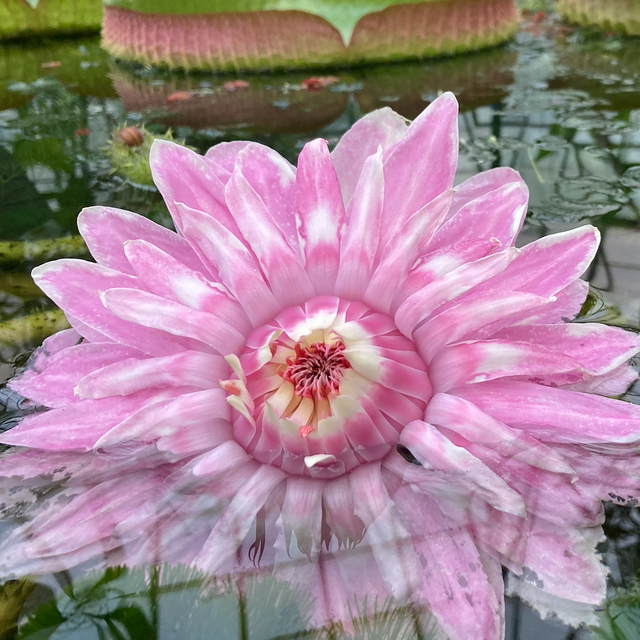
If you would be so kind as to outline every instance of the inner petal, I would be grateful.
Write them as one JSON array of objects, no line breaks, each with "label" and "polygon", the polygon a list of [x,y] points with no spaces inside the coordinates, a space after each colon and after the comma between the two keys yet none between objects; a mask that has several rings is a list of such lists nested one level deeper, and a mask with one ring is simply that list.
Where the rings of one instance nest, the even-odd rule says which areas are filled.
[{"label": "inner petal", "polygon": [[[234,408],[234,432],[238,431],[237,439],[257,461],[279,467],[290,474],[329,478],[348,472],[360,465],[384,457],[398,442],[398,407],[402,408],[402,423],[422,418],[431,393],[426,366],[418,354],[412,341],[401,336],[390,317],[354,303],[330,296],[320,296],[300,306],[286,309],[266,327],[256,328],[239,359],[243,369],[236,371],[237,379],[220,382]],[[384,384],[385,379],[396,376],[408,354],[412,354],[411,384]],[[255,421],[255,433],[247,443],[247,415]],[[357,388],[353,384],[355,369],[359,371]],[[356,317],[350,312],[354,304],[358,307]],[[414,389],[405,396],[404,386]],[[416,397],[415,388],[424,389]]]}]

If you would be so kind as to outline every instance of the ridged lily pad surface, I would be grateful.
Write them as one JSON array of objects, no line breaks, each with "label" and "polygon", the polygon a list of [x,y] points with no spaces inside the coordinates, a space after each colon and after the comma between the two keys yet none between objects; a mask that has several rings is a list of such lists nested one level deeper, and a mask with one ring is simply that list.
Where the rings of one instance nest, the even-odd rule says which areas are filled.
[{"label": "ridged lily pad surface", "polygon": [[106,0],[103,35],[105,47],[117,57],[135,62],[173,67],[221,70],[254,69],[319,66],[430,56],[490,46],[509,38],[516,28],[517,14],[513,0],[412,0],[405,2],[382,0],[351,0],[340,2],[331,0],[279,1],[270,0],[231,2],[227,0],[190,0],[184,3],[143,0]]},{"label": "ridged lily pad surface", "polygon": [[557,0],[558,10],[562,16],[571,22],[586,26],[595,26],[605,30],[612,30],[630,35],[640,36],[640,3],[636,0],[610,0],[606,1],[598,0]]}]

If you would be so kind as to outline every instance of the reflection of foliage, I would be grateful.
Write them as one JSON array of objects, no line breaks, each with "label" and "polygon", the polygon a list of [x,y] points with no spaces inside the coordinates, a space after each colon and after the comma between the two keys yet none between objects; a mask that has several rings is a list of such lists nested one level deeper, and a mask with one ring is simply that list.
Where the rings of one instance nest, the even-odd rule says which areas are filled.
[{"label": "reflection of foliage", "polygon": [[[333,624],[326,628],[308,630],[314,604],[310,593],[271,575],[228,577],[224,579],[212,579],[192,568],[163,566],[140,569],[112,568],[71,581],[69,574],[57,574],[63,588],[56,596],[36,605],[27,598],[20,600],[22,611],[19,622],[18,640],[62,640],[73,632],[81,632],[86,640],[150,640],[165,636],[166,632],[172,630],[189,640],[268,640],[275,638],[310,640],[425,640],[436,637],[435,622],[422,616],[411,607],[395,607],[391,598],[379,606],[377,601],[370,607],[366,601],[350,610],[352,619],[347,632],[342,624]],[[211,632],[215,620],[215,633]]]},{"label": "reflection of foliage", "polygon": [[32,591],[35,585],[31,582],[22,578],[21,580],[10,580],[0,587],[0,639],[4,640],[8,640],[13,636],[21,610],[26,599]]},{"label": "reflection of foliage", "polygon": [[[278,581],[271,576],[261,580],[250,580],[246,590],[243,607],[246,612],[248,638],[268,638],[285,635],[294,635],[300,633],[306,629],[312,613],[313,600],[309,594],[295,589],[290,583]],[[305,640],[321,636],[321,633],[314,634],[305,634]]]},{"label": "reflection of foliage", "polygon": [[620,589],[611,597],[607,599],[604,610],[600,615],[600,628],[595,631],[595,636],[604,640],[637,640],[640,627],[640,583],[636,583],[625,589]]},{"label": "reflection of foliage", "polygon": [[21,120],[22,135],[27,139],[38,140],[45,137],[72,138],[82,118],[82,99],[53,79],[43,79],[36,82],[38,93],[28,106]]},{"label": "reflection of foliage", "polygon": [[[54,599],[42,604],[29,614],[27,602],[17,637],[21,640],[64,639],[73,631],[82,631],[85,637],[100,640],[151,640],[158,637],[160,625],[169,625],[191,640],[212,638],[211,621],[215,619],[215,638],[267,638],[289,633],[293,638],[306,628],[313,603],[304,593],[300,593],[289,584],[270,578],[215,581],[212,585],[199,571],[183,567],[169,567],[131,570],[121,567],[107,569],[103,572],[76,579],[73,583],[68,578],[63,589]],[[317,635],[304,634],[309,640]]]},{"label": "reflection of foliage", "polygon": [[71,168],[71,162],[65,151],[63,142],[60,138],[52,137],[32,140],[26,139],[18,140],[14,146],[14,159],[25,169],[31,168],[40,164],[44,164],[57,171],[69,171]]},{"label": "reflection of foliage", "polygon": [[[80,38],[13,42],[4,44],[0,50],[0,78],[10,80],[7,91],[0,91],[0,110],[19,107],[29,102],[42,82],[42,77],[53,77],[77,95],[97,97],[114,97],[114,92],[106,72],[109,55],[102,49],[98,38]],[[44,71],[42,65],[52,61],[59,62],[59,67]]]},{"label": "reflection of foliage", "polygon": [[0,203],[2,203],[2,216],[0,220],[0,231],[3,238],[17,238],[30,228],[45,223],[51,213],[44,196],[38,192],[34,185],[28,178],[25,172],[16,161],[12,154],[0,145]]},{"label": "reflection of foliage", "polygon": [[578,321],[606,323],[614,323],[619,316],[620,312],[616,308],[606,304],[596,289],[591,288],[577,318]]},{"label": "reflection of foliage", "polygon": [[127,591],[122,579],[127,576],[127,570],[123,568],[108,569],[96,580],[94,576],[69,584],[55,599],[42,605],[20,625],[18,638],[62,638],[71,631],[86,627],[95,629],[98,638],[112,638],[116,640],[153,639],[156,635],[147,612],[141,607],[127,601]]},{"label": "reflection of foliage", "polygon": [[6,215],[3,220],[3,238],[21,238],[27,233],[44,225],[48,226],[48,236],[76,230],[75,219],[81,206],[91,202],[91,195],[84,172],[78,171],[77,160],[84,155],[83,142],[75,133],[85,126],[86,118],[84,99],[71,93],[56,81],[50,79],[34,83],[37,87],[37,94],[29,104],[21,107],[19,119],[11,121],[13,144],[12,154],[0,153],[2,164],[0,175],[7,177],[0,182],[0,193]]},{"label": "reflection of foliage", "polygon": [[356,604],[356,611],[352,613],[354,631],[351,637],[355,640],[393,640],[397,639],[410,640],[423,637],[419,630],[419,624],[415,613],[411,607],[394,607],[391,600],[384,602],[380,608],[376,601],[373,606],[373,614],[368,616],[366,596],[362,606]]}]

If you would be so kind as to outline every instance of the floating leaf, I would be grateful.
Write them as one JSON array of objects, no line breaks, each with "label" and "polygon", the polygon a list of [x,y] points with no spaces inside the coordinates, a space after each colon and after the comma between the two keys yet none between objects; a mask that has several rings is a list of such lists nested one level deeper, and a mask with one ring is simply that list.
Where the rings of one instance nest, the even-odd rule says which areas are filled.
[{"label": "floating leaf", "polygon": [[59,610],[56,601],[51,601],[39,607],[36,611],[21,628],[17,637],[21,640],[29,638],[40,640],[46,640],[52,636],[56,631],[66,620]]},{"label": "floating leaf", "polygon": [[631,188],[640,188],[640,166],[633,166],[625,171],[621,178],[620,182],[626,187]]},{"label": "floating leaf", "polygon": [[184,0],[178,4],[173,0],[104,0],[104,4],[128,9],[143,13],[160,13],[174,15],[186,15],[237,12],[272,11],[301,11],[323,18],[339,32],[345,44],[348,44],[358,21],[368,14],[380,11],[394,5],[419,3],[426,0]]}]

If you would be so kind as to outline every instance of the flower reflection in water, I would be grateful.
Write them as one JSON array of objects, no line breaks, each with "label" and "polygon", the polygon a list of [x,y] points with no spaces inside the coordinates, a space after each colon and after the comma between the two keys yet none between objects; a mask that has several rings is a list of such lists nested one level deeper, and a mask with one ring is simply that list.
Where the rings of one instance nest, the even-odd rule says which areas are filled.
[{"label": "flower reflection in water", "polygon": [[571,324],[586,296],[587,284],[579,279],[596,251],[599,233],[590,225],[543,238],[519,250],[513,247],[527,208],[527,189],[517,172],[499,167],[452,188],[458,153],[457,102],[445,93],[410,125],[388,108],[373,112],[356,123],[331,154],[321,139],[304,146],[296,169],[269,148],[250,142],[219,144],[204,157],[168,142],[155,142],[151,159],[154,177],[173,217],[177,234],[134,214],[104,207],[85,209],[78,224],[97,264],[76,260],[54,261],[33,271],[38,285],[65,311],[74,329],[49,337],[11,387],[46,410],[27,417],[0,440],[15,447],[2,460],[2,475],[35,486],[56,480],[59,489],[31,506],[20,505],[22,522],[3,544],[0,558],[4,575],[60,570],[99,556],[112,564],[187,563],[215,576],[259,571],[309,591],[315,600],[310,625],[347,620],[363,600],[427,606],[451,639],[501,639],[504,633],[503,565],[512,571],[508,588],[545,612],[558,611],[568,622],[590,622],[605,593],[605,569],[594,548],[602,537],[603,499],[625,501],[640,493],[640,407],[608,398],[622,393],[637,376],[626,361],[640,349],[636,334],[598,324]]}]

